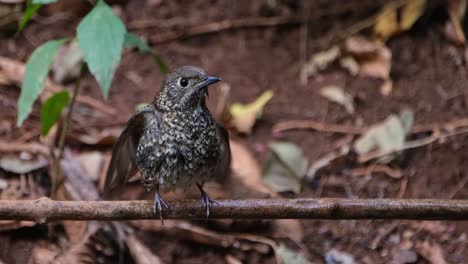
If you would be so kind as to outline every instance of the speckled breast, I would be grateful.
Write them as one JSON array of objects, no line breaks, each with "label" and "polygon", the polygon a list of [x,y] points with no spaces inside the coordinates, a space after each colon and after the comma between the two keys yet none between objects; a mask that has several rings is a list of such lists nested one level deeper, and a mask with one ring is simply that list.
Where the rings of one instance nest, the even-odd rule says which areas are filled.
[{"label": "speckled breast", "polygon": [[171,190],[177,187],[187,187],[193,184],[197,181],[201,183],[209,179],[214,176],[214,171],[221,153],[218,140],[215,123],[210,116],[199,111],[194,111],[188,116],[182,116],[176,113],[168,113],[164,114],[158,129],[147,129],[148,133],[143,134],[144,139],[140,142],[155,142],[150,146],[139,146],[142,150],[143,155],[138,155],[136,159],[140,159],[140,170],[142,173],[144,185],[150,190],[153,186],[159,185],[159,190],[163,192]]}]

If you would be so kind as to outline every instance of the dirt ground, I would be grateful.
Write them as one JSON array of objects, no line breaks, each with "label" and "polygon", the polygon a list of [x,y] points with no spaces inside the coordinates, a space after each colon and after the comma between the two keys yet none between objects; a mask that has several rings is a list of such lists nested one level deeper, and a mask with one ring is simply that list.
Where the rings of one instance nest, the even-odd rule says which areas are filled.
[{"label": "dirt ground", "polygon": [[[251,102],[267,89],[274,90],[274,96],[265,108],[251,135],[244,136],[231,132],[232,137],[244,143],[262,161],[266,153],[258,150],[277,136],[272,133],[272,127],[279,122],[291,120],[314,120],[333,124],[354,125],[359,119],[364,126],[374,124],[405,108],[414,110],[415,124],[434,124],[468,116],[468,98],[466,92],[468,77],[467,49],[453,44],[444,37],[443,31],[447,16],[442,3],[433,4],[411,30],[391,38],[387,44],[392,54],[391,67],[392,93],[387,96],[380,94],[379,87],[382,81],[362,76],[352,76],[336,64],[301,84],[298,76],[301,65],[313,53],[333,44],[323,40],[332,35],[339,44],[340,32],[378,11],[381,4],[377,1],[307,1],[181,1],[135,0],[113,6],[130,30],[147,39],[170,67],[189,64],[203,68],[209,73],[221,77],[230,88],[229,102]],[[464,222],[370,221],[308,221],[300,221],[304,228],[303,237],[297,248],[315,263],[340,263],[325,259],[326,253],[333,249],[353,255],[357,263],[406,263],[395,259],[410,252],[417,255],[417,260],[408,263],[436,263],[434,255],[441,251],[446,263],[466,263],[468,259],[467,240],[468,224]],[[368,178],[350,175],[351,164],[340,164],[320,173],[313,181],[305,181],[299,197],[420,198],[445,198],[468,199],[468,188],[460,184],[467,178],[468,140],[466,133],[446,139],[443,143],[432,144],[406,151],[389,165],[402,171],[403,177],[396,179],[381,173],[374,173]],[[113,117],[80,106],[71,127],[75,133],[112,126],[122,126],[134,112],[138,104],[150,101],[158,91],[163,77],[150,56],[133,51],[125,51],[111,88],[108,104],[118,110],[117,116]],[[161,231],[138,231],[137,236],[166,263],[227,263],[226,255],[231,255],[245,263],[275,263],[272,252],[266,254],[205,244]],[[0,33],[0,56],[25,61],[34,49],[46,40],[72,35],[80,18],[74,14],[60,16],[42,13],[17,37],[7,31]],[[313,18],[307,29],[306,55],[301,48],[303,41],[303,25],[294,24],[236,29],[155,44],[158,35],[196,25],[229,19],[252,17],[271,17],[281,15],[297,16],[308,15]],[[36,244],[52,245],[61,243],[50,238],[50,230],[42,225],[0,232],[0,260],[6,263],[26,263]],[[29,132],[38,130],[38,103],[35,107],[35,111],[22,128],[16,128],[16,103],[20,90],[13,86],[0,86],[0,120],[6,129],[0,130],[1,140],[17,140]],[[300,146],[309,162],[313,162],[331,151],[344,135],[306,130],[295,130],[281,135]],[[349,114],[339,105],[330,102],[319,94],[320,89],[329,84],[341,86],[356,99],[355,115]],[[90,74],[86,74],[81,93],[103,100],[96,83]],[[213,110],[220,93],[214,89],[210,92],[209,105]],[[71,141],[69,145],[77,151],[92,148]],[[0,176],[9,179],[14,175],[1,171]],[[104,151],[110,151],[111,145],[98,147]],[[37,134],[28,140],[38,140]]]}]

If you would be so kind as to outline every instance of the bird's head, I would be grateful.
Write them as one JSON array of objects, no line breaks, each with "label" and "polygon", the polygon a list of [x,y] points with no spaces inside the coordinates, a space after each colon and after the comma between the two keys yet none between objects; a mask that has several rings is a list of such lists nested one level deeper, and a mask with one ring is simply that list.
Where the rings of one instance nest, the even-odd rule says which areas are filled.
[{"label": "bird's head", "polygon": [[163,110],[168,111],[184,109],[192,109],[198,107],[205,107],[205,100],[208,92],[207,87],[221,80],[220,78],[207,75],[204,70],[193,66],[183,66],[176,69],[172,72],[168,74],[162,84],[160,93],[155,102],[158,107]]}]

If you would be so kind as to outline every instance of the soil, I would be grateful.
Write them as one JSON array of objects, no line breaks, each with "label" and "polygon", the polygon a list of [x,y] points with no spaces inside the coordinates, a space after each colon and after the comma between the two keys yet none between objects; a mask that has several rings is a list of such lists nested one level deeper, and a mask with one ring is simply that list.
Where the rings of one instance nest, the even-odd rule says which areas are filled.
[{"label": "soil", "polygon": [[[264,110],[262,117],[250,136],[232,135],[245,143],[255,152],[256,146],[270,142],[273,138],[271,127],[281,121],[309,119],[331,123],[353,125],[358,118],[366,126],[384,120],[387,116],[408,107],[415,112],[415,124],[439,123],[468,115],[467,72],[466,49],[451,44],[443,35],[443,27],[447,17],[439,5],[427,12],[414,28],[391,39],[388,44],[392,54],[392,68],[393,92],[387,97],[379,92],[381,81],[363,77],[350,76],[345,70],[334,66],[309,79],[307,86],[300,83],[298,73],[302,61],[325,45],[320,41],[330,34],[348,27],[376,12],[379,1],[314,1],[310,3],[290,1],[175,1],[137,0],[113,7],[128,26],[144,19],[157,23],[153,26],[131,30],[150,40],[156,35],[188,24],[196,25],[228,19],[262,16],[310,14],[321,18],[309,25],[306,58],[301,51],[301,25],[294,25],[230,30],[152,45],[171,68],[187,64],[201,67],[211,74],[222,77],[223,81],[231,87],[229,102],[251,102],[267,89],[274,90],[274,97]],[[393,198],[398,197],[403,180],[407,180],[407,188],[402,198],[468,198],[468,187],[462,187],[453,196],[449,197],[467,175],[465,171],[468,157],[468,136],[461,135],[447,139],[444,143],[415,149],[407,152],[391,166],[401,168],[404,176],[400,180],[376,173],[360,188],[361,178],[341,175],[341,186],[326,184],[329,179],[340,175],[322,173],[315,182],[304,182],[303,197],[352,197],[367,198],[380,197]],[[386,238],[373,250],[368,248],[379,232],[395,225],[393,233],[399,234],[411,229],[415,222],[406,221],[315,221],[301,221],[305,229],[302,243],[312,260],[323,262],[325,253],[332,248],[352,254],[359,263],[389,263],[393,255]],[[80,131],[99,126],[123,124],[133,113],[138,104],[150,101],[158,91],[163,77],[151,57],[134,51],[125,51],[111,88],[108,103],[119,111],[117,117],[91,113],[82,107],[82,117],[72,123],[72,130]],[[24,61],[33,50],[44,41],[59,37],[70,37],[80,19],[72,14],[53,22],[49,18],[55,16],[43,14],[17,36],[4,32],[0,38],[0,55]],[[187,241],[175,240],[167,235],[150,236],[143,232],[138,235],[166,262],[183,263],[222,263],[227,253],[236,256],[240,253]],[[411,238],[413,242],[428,240],[441,245],[448,263],[467,263],[468,257],[467,243],[459,237],[468,232],[468,224],[463,222],[436,222],[451,231],[441,236],[422,228]],[[13,140],[38,127],[38,106],[22,128],[15,128],[16,102],[20,92],[14,87],[0,86],[0,120],[11,128],[0,133],[2,139]],[[341,135],[302,130],[284,133],[286,138],[300,145],[309,161],[314,161],[331,151]],[[24,235],[17,235],[16,231],[0,233],[0,244],[9,245],[9,250],[0,250],[0,259],[8,263],[22,263],[19,253],[31,254],[31,244],[38,240],[47,240],[47,232],[35,226]],[[340,105],[331,103],[319,95],[319,89],[328,84],[334,84],[343,87],[357,99],[356,115],[347,114]],[[96,83],[88,73],[84,79],[82,93],[103,100]],[[272,255],[241,254],[248,263],[274,263]],[[220,93],[214,89],[210,92],[209,105],[213,108]],[[268,2],[276,2],[276,6],[268,6]],[[426,263],[421,256],[418,263]],[[29,236],[39,230],[33,238]],[[264,153],[258,153],[261,160]]]}]

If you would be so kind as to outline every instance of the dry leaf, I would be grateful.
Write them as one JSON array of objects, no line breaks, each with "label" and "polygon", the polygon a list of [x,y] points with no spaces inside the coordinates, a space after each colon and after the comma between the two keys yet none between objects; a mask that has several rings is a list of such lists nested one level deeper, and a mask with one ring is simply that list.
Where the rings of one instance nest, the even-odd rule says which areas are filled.
[{"label": "dry leaf", "polygon": [[242,264],[242,261],[237,258],[233,256],[228,254],[228,255],[225,256],[226,263],[229,264]]},{"label": "dry leaf", "polygon": [[431,263],[434,264],[445,264],[447,263],[444,257],[442,249],[439,244],[435,243],[435,242],[431,244],[431,243],[427,240],[423,242],[419,242],[416,247],[418,253]]},{"label": "dry leaf", "polygon": [[273,221],[274,230],[273,233],[273,237],[287,237],[299,244],[300,242],[301,244],[303,237],[304,239],[304,228],[301,222],[297,219],[278,219]]},{"label": "dry leaf", "polygon": [[398,4],[392,1],[387,3],[382,9],[379,14],[377,18],[376,23],[374,26],[374,32],[378,38],[384,41],[391,37],[399,31],[399,26],[397,18],[397,12]]},{"label": "dry leaf", "polygon": [[354,36],[347,39],[344,46],[344,51],[356,60],[359,65],[359,74],[363,76],[381,79],[383,80],[380,90],[383,95],[388,95],[392,92],[393,83],[390,78],[391,64],[392,55],[390,49],[383,44],[374,42],[360,36]]},{"label": "dry leaf", "polygon": [[393,81],[389,79],[386,79],[382,84],[380,88],[380,91],[382,95],[386,96],[390,95],[393,89]]},{"label": "dry leaf", "polygon": [[301,182],[307,171],[307,161],[304,156],[302,151],[295,143],[280,141],[271,143],[269,145],[270,152],[264,166],[264,173],[263,180],[265,184],[276,192],[292,191],[296,193],[299,193],[301,189]]},{"label": "dry leaf", "polygon": [[354,103],[353,98],[350,94],[345,92],[343,88],[333,85],[328,85],[330,86],[326,86],[321,89],[320,94],[331,101],[340,104],[345,107],[346,111],[350,114],[354,114],[355,109],[354,108]]},{"label": "dry leaf", "polygon": [[90,152],[83,152],[78,155],[77,158],[85,170],[87,174],[93,181],[97,181],[103,169],[103,164],[105,160],[106,157],[104,156],[102,152],[96,151],[92,151]]},{"label": "dry leaf", "polygon": [[332,46],[330,49],[313,54],[309,60],[301,67],[300,75],[300,79],[302,84],[307,84],[308,76],[314,75],[320,71],[325,69],[332,63],[340,56],[341,52],[340,48],[337,46]]},{"label": "dry leaf", "polygon": [[239,132],[248,134],[251,132],[257,118],[261,116],[262,111],[264,107],[273,96],[273,91],[269,90],[265,92],[258,98],[253,102],[249,104],[245,105],[239,103],[235,103],[230,107],[230,111],[232,118],[232,123]]},{"label": "dry leaf", "polygon": [[403,31],[410,29],[423,13],[425,9],[427,0],[409,0],[411,1],[407,1],[402,10],[401,17],[400,26],[400,30]]},{"label": "dry leaf", "polygon": [[262,173],[261,166],[253,155],[244,144],[234,140],[230,140],[231,154],[231,169],[233,173],[233,177],[240,181],[244,185],[251,188],[256,191],[261,192],[272,194],[272,190],[265,186],[262,179]]},{"label": "dry leaf", "polygon": [[0,190],[6,189],[8,186],[8,184],[7,180],[0,178]]},{"label": "dry leaf", "polygon": [[[264,184],[261,166],[255,157],[244,144],[234,140],[230,140],[232,162],[231,163],[232,177],[240,182],[245,186],[253,191],[257,192],[270,194],[273,198],[278,195],[271,189]],[[302,240],[304,233],[302,224],[297,219],[282,219],[273,221],[274,231],[275,236],[282,237],[287,237],[299,243]]]},{"label": "dry leaf", "polygon": [[382,41],[386,41],[391,37],[400,32],[410,29],[423,13],[425,9],[426,5],[426,0],[411,0],[406,2],[403,6],[399,17],[398,13],[398,9],[400,4],[395,1],[390,2],[385,5],[380,12],[376,20],[374,27],[374,32],[377,37]]},{"label": "dry leaf", "polygon": [[21,156],[9,156],[5,155],[0,158],[0,168],[4,169],[4,170],[18,174],[23,174],[39,169],[43,168],[49,165],[48,160],[39,155],[37,158],[21,158]]},{"label": "dry leaf", "polygon": [[372,77],[376,78],[380,78],[387,81],[390,77],[391,63],[391,51],[387,47],[382,45],[376,52],[374,57],[369,59],[360,61],[360,74],[364,76]]},{"label": "dry leaf", "polygon": [[450,21],[446,25],[445,32],[451,40],[458,44],[465,44],[465,36],[463,31],[462,22],[465,16],[467,7],[467,0],[449,0],[448,8],[448,12],[450,17]]},{"label": "dry leaf", "polygon": [[[399,116],[391,115],[381,123],[373,126],[354,143],[354,150],[360,155],[365,155],[374,150],[384,153],[401,148],[405,142],[406,136],[409,132],[413,123],[413,112],[409,110],[404,110]],[[391,156],[381,161],[384,162],[390,162],[392,158]]]},{"label": "dry leaf", "polygon": [[347,38],[345,42],[343,47],[345,52],[358,60],[364,60],[369,57],[373,57],[383,45],[383,44],[372,41],[365,37],[361,36],[354,36]]},{"label": "dry leaf", "polygon": [[348,56],[341,59],[340,60],[340,66],[345,69],[353,76],[357,75],[358,74],[360,70],[360,66],[358,62],[352,57],[350,56]]}]

